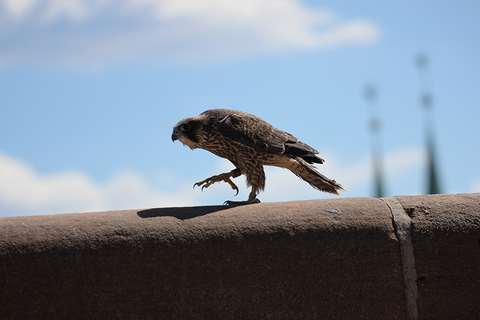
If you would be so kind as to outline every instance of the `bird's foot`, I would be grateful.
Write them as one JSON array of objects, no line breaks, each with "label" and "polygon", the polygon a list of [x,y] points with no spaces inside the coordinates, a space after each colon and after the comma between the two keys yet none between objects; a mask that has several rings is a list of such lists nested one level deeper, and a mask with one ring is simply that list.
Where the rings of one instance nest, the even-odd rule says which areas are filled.
[{"label": "bird's foot", "polygon": [[194,184],[194,188],[196,186],[201,186],[202,190],[202,192],[204,188],[208,188],[208,187],[216,182],[223,181],[229,184],[232,188],[232,189],[236,191],[236,195],[238,194],[239,190],[239,189],[235,184],[230,178],[233,177],[237,177],[240,175],[238,170],[236,169],[230,172],[226,173],[218,174],[198,182]]},{"label": "bird's foot", "polygon": [[256,203],[260,203],[260,201],[257,197],[256,199],[256,193],[257,189],[254,187],[252,187],[252,190],[249,196],[248,200],[244,201],[232,201],[228,200],[224,202],[224,205],[234,206],[250,204]]},{"label": "bird's foot", "polygon": [[235,206],[251,204],[256,203],[260,203],[262,202],[258,199],[256,198],[252,200],[249,199],[245,201],[234,201],[228,200],[224,202],[224,205]]}]

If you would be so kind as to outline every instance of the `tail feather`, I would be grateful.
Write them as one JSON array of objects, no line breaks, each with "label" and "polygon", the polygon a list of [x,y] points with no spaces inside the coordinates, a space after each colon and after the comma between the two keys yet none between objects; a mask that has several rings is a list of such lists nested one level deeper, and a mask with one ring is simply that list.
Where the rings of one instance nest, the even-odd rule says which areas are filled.
[{"label": "tail feather", "polygon": [[313,187],[324,192],[340,195],[338,191],[347,191],[338,183],[334,180],[328,178],[319,172],[317,171],[315,167],[299,157],[293,158],[292,163],[296,163],[290,169],[292,172],[303,180],[309,183]]}]

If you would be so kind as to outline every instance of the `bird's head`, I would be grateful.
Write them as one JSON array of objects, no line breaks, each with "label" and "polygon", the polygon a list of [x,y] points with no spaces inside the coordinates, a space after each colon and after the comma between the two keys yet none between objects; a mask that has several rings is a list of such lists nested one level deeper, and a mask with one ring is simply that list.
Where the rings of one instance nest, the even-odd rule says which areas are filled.
[{"label": "bird's head", "polygon": [[187,118],[182,120],[175,125],[173,129],[172,137],[172,141],[178,140],[192,149],[192,150],[198,147],[198,141],[199,143],[198,134],[199,130],[201,126],[201,124],[197,117]]}]

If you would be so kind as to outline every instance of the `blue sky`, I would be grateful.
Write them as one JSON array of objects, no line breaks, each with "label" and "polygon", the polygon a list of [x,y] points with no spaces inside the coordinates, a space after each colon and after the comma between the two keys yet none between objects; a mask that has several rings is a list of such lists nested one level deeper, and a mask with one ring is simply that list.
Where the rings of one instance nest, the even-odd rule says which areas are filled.
[{"label": "blue sky", "polygon": [[[228,185],[216,184],[203,191],[192,188],[194,182],[233,168],[230,163],[203,150],[191,150],[171,141],[172,127],[180,120],[213,108],[237,109],[255,114],[317,149],[326,162],[318,169],[350,190],[341,197],[372,196],[371,150],[368,122],[370,108],[363,95],[365,85],[374,85],[378,90],[377,108],[381,119],[387,195],[423,194],[426,188],[424,133],[419,97],[421,92],[420,74],[414,62],[419,51],[429,57],[427,85],[434,98],[433,116],[441,185],[445,193],[480,192],[479,148],[480,130],[480,1],[298,1],[292,0],[256,1],[102,0],[0,0],[0,216],[63,213],[153,207],[221,204],[226,200],[245,200],[249,193],[242,176],[235,180],[241,191],[236,198]],[[315,190],[285,169],[267,168],[267,189],[258,196],[264,202],[336,197]]]}]

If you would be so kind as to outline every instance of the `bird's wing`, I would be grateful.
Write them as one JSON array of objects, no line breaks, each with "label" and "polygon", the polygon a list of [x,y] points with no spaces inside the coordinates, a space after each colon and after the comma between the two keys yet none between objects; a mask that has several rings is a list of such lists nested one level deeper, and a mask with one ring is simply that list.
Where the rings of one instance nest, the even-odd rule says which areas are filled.
[{"label": "bird's wing", "polygon": [[219,133],[232,140],[241,144],[249,146],[259,151],[281,154],[288,154],[298,156],[302,156],[311,155],[316,158],[317,151],[290,134],[274,127],[260,118],[250,114],[242,112],[229,112],[216,123],[216,128]]},{"label": "bird's wing", "polygon": [[259,151],[282,154],[285,149],[284,144],[287,140],[286,133],[272,126],[256,116],[246,113],[237,111],[237,112],[232,111],[220,116],[215,124],[217,132],[231,140],[236,142],[253,148]]}]

